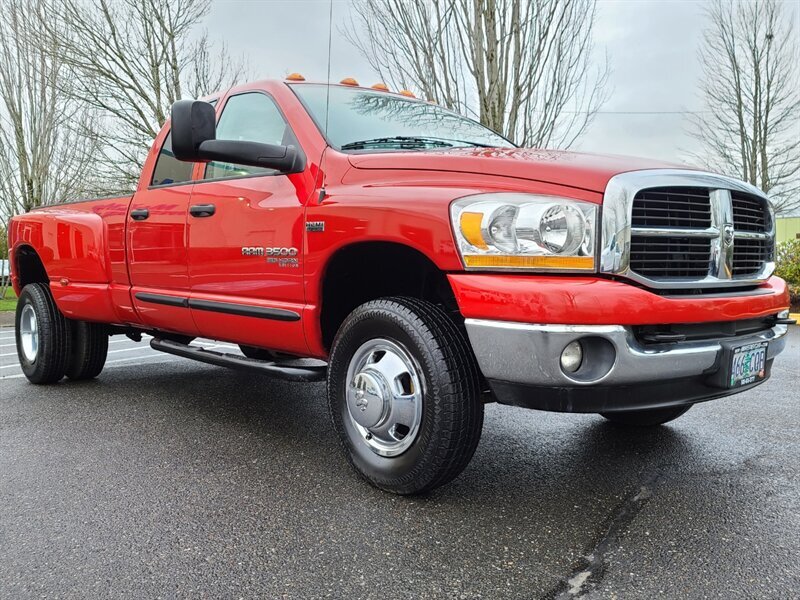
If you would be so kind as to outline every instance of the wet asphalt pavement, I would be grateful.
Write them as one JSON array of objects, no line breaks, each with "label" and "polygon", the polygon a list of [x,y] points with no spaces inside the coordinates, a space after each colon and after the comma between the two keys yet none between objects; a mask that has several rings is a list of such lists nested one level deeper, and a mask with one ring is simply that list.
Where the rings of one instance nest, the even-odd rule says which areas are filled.
[{"label": "wet asphalt pavement", "polygon": [[35,388],[19,375],[10,329],[0,329],[0,469],[0,598],[66,597],[383,598],[799,598],[800,589],[800,327],[792,328],[786,352],[777,360],[771,381],[748,393],[699,405],[670,425],[644,432],[619,430],[593,415],[562,415],[488,405],[482,441],[470,466],[455,482],[423,498],[400,498],[377,491],[356,477],[344,461],[327,419],[323,384],[290,384],[204,365],[151,351],[147,346],[114,337],[106,369],[97,381]]}]

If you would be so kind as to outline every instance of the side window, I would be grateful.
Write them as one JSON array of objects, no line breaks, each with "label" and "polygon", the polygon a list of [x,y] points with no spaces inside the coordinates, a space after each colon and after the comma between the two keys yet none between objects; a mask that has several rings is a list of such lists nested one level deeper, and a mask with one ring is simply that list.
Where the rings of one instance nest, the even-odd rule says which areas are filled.
[{"label": "side window", "polygon": [[[269,97],[260,93],[246,93],[230,97],[225,105],[217,126],[217,139],[261,142],[280,145],[296,144],[292,133],[274,101]],[[216,162],[209,162],[206,168],[204,179],[214,179],[227,177],[260,174],[270,174],[276,172],[270,169]]]},{"label": "side window", "polygon": [[178,161],[172,153],[171,138],[171,131],[167,136],[162,146],[156,162],[151,182],[151,186],[161,186],[191,181],[193,162]]}]

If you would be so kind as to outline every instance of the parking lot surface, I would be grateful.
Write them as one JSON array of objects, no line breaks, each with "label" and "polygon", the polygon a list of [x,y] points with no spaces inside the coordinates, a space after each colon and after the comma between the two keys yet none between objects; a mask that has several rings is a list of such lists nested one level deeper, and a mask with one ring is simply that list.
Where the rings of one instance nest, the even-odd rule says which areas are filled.
[{"label": "parking lot surface", "polygon": [[674,423],[654,430],[630,431],[613,427],[596,415],[561,415],[488,404],[482,441],[470,466],[455,482],[423,498],[402,498],[380,492],[357,478],[344,461],[328,421],[323,384],[291,384],[199,364],[151,351],[146,344],[113,337],[106,370],[96,381],[35,387],[20,376],[11,329],[0,329],[0,598],[59,597],[485,598],[797,598],[800,589],[800,327],[792,327],[786,352],[776,362],[772,379],[754,391],[696,406]]}]

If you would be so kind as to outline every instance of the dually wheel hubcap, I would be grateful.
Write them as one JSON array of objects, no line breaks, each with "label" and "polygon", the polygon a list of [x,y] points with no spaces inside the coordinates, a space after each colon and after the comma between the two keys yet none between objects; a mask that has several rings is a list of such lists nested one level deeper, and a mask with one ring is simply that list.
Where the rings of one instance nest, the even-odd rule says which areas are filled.
[{"label": "dually wheel hubcap", "polygon": [[38,354],[39,344],[38,322],[34,308],[31,304],[26,304],[22,309],[19,326],[20,330],[20,340],[22,352],[25,358],[30,362],[34,362]]},{"label": "dually wheel hubcap", "polygon": [[396,456],[407,450],[417,436],[422,419],[423,381],[419,364],[404,347],[397,343],[386,339],[374,339],[363,344],[355,353],[348,366],[346,398],[348,411],[353,425],[361,440],[379,455],[389,457]]}]

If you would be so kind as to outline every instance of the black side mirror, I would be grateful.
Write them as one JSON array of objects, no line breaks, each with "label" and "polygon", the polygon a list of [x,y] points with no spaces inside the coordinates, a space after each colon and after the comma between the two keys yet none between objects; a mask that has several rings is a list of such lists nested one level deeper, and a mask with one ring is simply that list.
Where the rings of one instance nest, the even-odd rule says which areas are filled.
[{"label": "black side mirror", "polygon": [[172,147],[175,158],[183,161],[200,162],[200,154],[199,149],[202,143],[215,140],[216,136],[216,119],[214,107],[207,102],[188,100],[180,100],[173,104],[171,114],[171,125]]},{"label": "black side mirror", "polygon": [[171,117],[172,149],[175,157],[179,160],[193,162],[202,162],[217,161],[278,170],[283,173],[294,173],[302,171],[305,166],[304,155],[294,147],[246,141],[216,139],[215,111],[212,105],[206,102],[190,100],[182,100],[173,104]]}]

